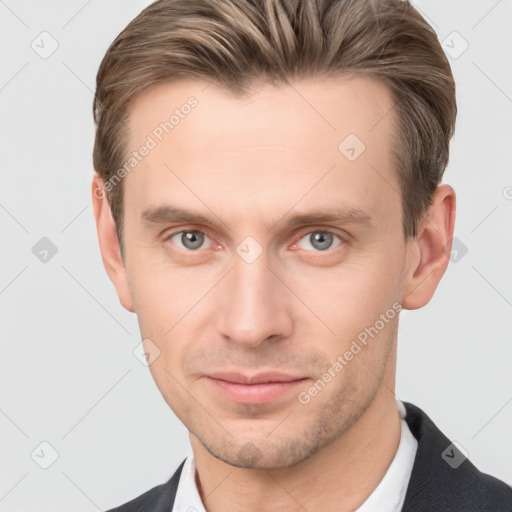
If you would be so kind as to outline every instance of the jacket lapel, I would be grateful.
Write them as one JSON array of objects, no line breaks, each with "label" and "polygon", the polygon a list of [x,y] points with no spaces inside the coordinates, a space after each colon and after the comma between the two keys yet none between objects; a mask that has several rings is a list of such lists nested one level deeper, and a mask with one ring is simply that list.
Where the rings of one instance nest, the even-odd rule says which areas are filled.
[{"label": "jacket lapel", "polygon": [[[512,490],[505,484],[490,476],[482,473],[461,453],[420,408],[408,402],[404,402],[407,414],[405,419],[412,433],[418,442],[418,448],[406,494],[402,512],[437,512],[462,511],[466,512],[501,511],[510,510]],[[461,464],[455,467],[462,458],[466,459]]]}]

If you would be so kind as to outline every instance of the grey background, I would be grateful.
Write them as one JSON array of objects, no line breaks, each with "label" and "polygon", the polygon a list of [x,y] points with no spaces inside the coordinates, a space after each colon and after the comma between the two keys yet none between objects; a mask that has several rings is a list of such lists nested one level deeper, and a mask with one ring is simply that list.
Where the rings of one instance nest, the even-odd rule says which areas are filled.
[{"label": "grey background", "polygon": [[[164,402],[148,371],[132,353],[140,341],[136,317],[122,308],[101,263],[90,202],[91,156],[94,132],[91,109],[97,68],[110,42],[148,2],[140,0],[0,1],[2,64],[0,71],[2,185],[0,189],[0,224],[2,240],[0,255],[0,309],[2,317],[0,372],[1,386],[0,423],[3,440],[0,472],[0,511],[101,511],[121,503],[168,479],[189,450],[188,432]],[[415,3],[445,43],[456,79],[459,113],[445,181],[457,191],[456,245],[459,249],[430,304],[421,310],[402,312],[397,374],[397,397],[421,406],[447,436],[461,444],[478,467],[512,484],[512,356],[511,331],[512,289],[511,282],[512,114],[512,2],[508,0],[420,1]],[[53,54],[43,59],[31,46],[49,52],[54,38],[59,46]],[[59,456],[46,470],[39,465],[51,462],[52,449],[41,442],[49,443]],[[44,237],[48,238],[58,251],[53,254]]]}]

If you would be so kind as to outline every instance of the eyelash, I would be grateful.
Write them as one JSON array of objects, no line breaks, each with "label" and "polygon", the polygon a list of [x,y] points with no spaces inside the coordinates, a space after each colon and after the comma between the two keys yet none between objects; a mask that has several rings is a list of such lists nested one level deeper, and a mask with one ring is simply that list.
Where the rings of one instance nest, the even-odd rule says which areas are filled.
[{"label": "eyelash", "polygon": [[[301,235],[292,245],[292,247],[296,247],[300,242],[305,237],[314,233],[325,233],[333,235],[333,237],[338,239],[340,243],[332,248],[329,248],[324,251],[318,250],[312,250],[307,252],[326,253],[330,253],[329,254],[333,252],[342,245],[346,244],[346,240],[342,237],[334,232],[327,229],[318,229],[318,228],[309,231]],[[171,240],[174,236],[189,232],[200,233],[211,239],[206,233],[200,230],[194,229],[182,229],[179,231],[177,231],[165,236],[165,241],[167,242]],[[179,247],[179,249],[191,254],[198,253],[202,251],[202,249],[198,249],[194,250]]]}]

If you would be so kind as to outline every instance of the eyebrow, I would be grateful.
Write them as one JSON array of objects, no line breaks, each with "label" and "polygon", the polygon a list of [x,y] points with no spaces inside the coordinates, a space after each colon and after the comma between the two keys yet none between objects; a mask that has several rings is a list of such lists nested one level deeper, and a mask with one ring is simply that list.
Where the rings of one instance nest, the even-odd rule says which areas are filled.
[{"label": "eyebrow", "polygon": [[[372,216],[368,213],[362,210],[352,207],[332,207],[330,208],[318,209],[296,214],[287,220],[285,224],[291,227],[293,226],[327,222],[334,222],[344,224],[351,224],[370,225],[374,222]],[[198,224],[202,224],[214,227],[216,224],[212,219],[202,214],[185,209],[173,206],[162,206],[145,209],[141,215],[141,220],[143,224],[167,224],[179,222]],[[286,217],[285,214],[282,218],[273,223],[272,229]]]},{"label": "eyebrow", "polygon": [[366,212],[356,208],[350,207],[351,208],[337,207],[335,208],[315,210],[295,215],[288,220],[287,224],[291,226],[302,224],[309,224],[327,222],[337,222],[345,224],[372,224],[372,216]]}]

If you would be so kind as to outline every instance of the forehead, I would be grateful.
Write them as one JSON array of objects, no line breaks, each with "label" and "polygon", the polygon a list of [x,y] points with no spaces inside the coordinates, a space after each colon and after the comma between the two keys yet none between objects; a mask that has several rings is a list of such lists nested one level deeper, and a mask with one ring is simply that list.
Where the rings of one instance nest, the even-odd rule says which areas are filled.
[{"label": "forehead", "polygon": [[344,201],[355,206],[364,206],[375,213],[393,203],[399,204],[398,181],[394,171],[391,146],[395,119],[391,92],[382,81],[368,77],[340,78],[302,80],[283,86],[263,85],[248,97],[238,98],[212,84],[195,81],[183,81],[155,86],[138,97],[131,110],[128,153],[136,152],[144,146],[151,147],[135,164],[125,178],[125,208],[137,210],[170,202],[193,202],[203,210],[207,199],[214,203],[229,201],[232,214],[237,208],[246,212],[252,207],[259,213],[266,209],[291,207],[298,199],[304,204],[322,201]]}]

